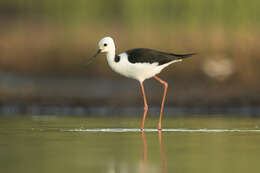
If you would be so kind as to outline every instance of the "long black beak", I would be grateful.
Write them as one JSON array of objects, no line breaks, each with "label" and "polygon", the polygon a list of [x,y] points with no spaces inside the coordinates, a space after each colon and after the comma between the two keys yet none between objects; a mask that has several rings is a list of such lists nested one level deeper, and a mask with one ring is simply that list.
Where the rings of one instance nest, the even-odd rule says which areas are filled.
[{"label": "long black beak", "polygon": [[99,50],[90,58],[88,60],[86,65],[89,65],[100,52],[101,54],[101,49],[97,49]]}]

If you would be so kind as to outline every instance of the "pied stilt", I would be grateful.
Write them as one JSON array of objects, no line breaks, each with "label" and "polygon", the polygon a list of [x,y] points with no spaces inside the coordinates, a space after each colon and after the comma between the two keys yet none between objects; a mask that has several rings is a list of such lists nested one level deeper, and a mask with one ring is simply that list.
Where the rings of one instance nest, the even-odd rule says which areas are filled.
[{"label": "pied stilt", "polygon": [[146,97],[143,85],[143,81],[152,77],[162,84],[164,87],[164,92],[162,101],[161,106],[160,117],[158,127],[159,130],[161,130],[161,124],[164,106],[168,86],[167,82],[164,81],[155,75],[160,73],[162,69],[163,69],[173,63],[181,61],[185,58],[192,56],[195,53],[185,54],[180,54],[168,53],[150,49],[144,48],[139,48],[128,50],[122,53],[117,55],[115,51],[115,45],[113,39],[110,37],[105,37],[100,40],[98,44],[99,48],[97,52],[89,61],[90,62],[100,53],[105,52],[109,66],[116,72],[124,76],[135,79],[139,81],[141,86],[144,102],[144,110],[142,122],[141,126],[141,130],[143,130],[146,116],[148,108]]}]

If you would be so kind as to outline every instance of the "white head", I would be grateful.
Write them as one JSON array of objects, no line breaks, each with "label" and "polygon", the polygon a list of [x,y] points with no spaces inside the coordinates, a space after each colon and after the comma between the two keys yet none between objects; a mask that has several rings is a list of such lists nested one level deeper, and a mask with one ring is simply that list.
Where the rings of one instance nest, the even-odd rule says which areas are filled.
[{"label": "white head", "polygon": [[87,64],[90,64],[95,57],[100,53],[105,52],[107,53],[107,56],[114,56],[115,54],[115,45],[113,39],[110,37],[105,37],[101,39],[98,44],[99,48],[95,55],[93,56],[91,56],[93,57],[89,59]]},{"label": "white head", "polygon": [[114,53],[115,49],[115,45],[113,39],[110,37],[105,37],[101,39],[98,44],[100,52],[109,52],[113,51]]}]

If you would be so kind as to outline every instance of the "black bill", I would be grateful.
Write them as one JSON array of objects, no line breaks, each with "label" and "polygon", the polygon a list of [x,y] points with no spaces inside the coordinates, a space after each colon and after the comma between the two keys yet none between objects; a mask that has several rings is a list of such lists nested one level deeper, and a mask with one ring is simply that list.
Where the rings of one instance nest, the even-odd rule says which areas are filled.
[{"label": "black bill", "polygon": [[101,51],[101,49],[98,49],[98,50],[92,57],[88,59],[87,64],[87,65],[91,63],[94,59]]}]

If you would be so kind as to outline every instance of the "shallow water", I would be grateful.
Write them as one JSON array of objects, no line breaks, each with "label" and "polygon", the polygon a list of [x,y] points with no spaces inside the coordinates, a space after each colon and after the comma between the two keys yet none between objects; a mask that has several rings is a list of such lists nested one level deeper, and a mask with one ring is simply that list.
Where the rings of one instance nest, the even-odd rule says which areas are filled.
[{"label": "shallow water", "polygon": [[195,173],[208,172],[234,172],[238,173],[251,172],[255,172],[259,170],[260,147],[260,118],[252,118],[237,116],[226,117],[220,116],[200,116],[178,117],[170,116],[164,118],[163,125],[164,129],[160,132],[156,131],[157,117],[148,117],[146,124],[146,130],[142,133],[138,128],[141,122],[141,117],[136,118],[127,116],[123,117],[111,116],[105,117],[39,116],[16,116],[14,117],[0,117],[0,172],[10,173],[17,172],[43,172],[85,172],[98,173],[103,172],[107,173],[122,172],[145,172],[150,173],[157,172],[191,172]]}]

